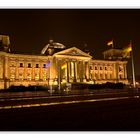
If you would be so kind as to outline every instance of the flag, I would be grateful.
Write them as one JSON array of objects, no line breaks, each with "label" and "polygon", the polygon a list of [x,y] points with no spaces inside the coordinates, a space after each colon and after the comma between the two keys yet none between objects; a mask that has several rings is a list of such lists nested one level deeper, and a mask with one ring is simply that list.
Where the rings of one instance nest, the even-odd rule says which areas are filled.
[{"label": "flag", "polygon": [[64,63],[61,67],[61,69],[65,69],[67,65],[65,64]]},{"label": "flag", "polygon": [[130,53],[132,50],[132,46],[130,42],[128,45],[129,46],[124,47],[123,50],[123,57],[125,58],[129,58],[130,57]]},{"label": "flag", "polygon": [[113,40],[109,41],[107,44],[108,46],[112,45],[113,47]]},{"label": "flag", "polygon": [[123,48],[123,51],[128,53],[132,51],[132,47],[130,43],[127,47]]}]

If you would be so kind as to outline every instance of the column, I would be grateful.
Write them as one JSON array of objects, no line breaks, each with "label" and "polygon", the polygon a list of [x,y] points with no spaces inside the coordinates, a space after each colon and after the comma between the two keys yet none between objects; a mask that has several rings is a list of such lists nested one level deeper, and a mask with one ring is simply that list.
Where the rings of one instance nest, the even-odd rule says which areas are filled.
[{"label": "column", "polygon": [[42,80],[43,80],[43,71],[42,73],[43,69],[42,66],[43,68],[43,63],[40,62],[39,65],[40,65],[39,72],[39,79]]},{"label": "column", "polygon": [[18,70],[19,68],[19,64],[17,60],[16,61],[16,80],[19,80]]},{"label": "column", "polygon": [[52,60],[49,60],[51,65],[51,66],[48,67],[49,71],[49,85],[52,84],[52,80],[51,73],[52,64]]},{"label": "column", "polygon": [[71,62],[69,62],[69,80],[71,83]]},{"label": "column", "polygon": [[5,78],[8,79],[9,79],[9,72],[8,69],[9,71],[8,65],[9,67],[8,61],[8,57],[5,56],[5,64],[4,62],[5,70]]},{"label": "column", "polygon": [[86,80],[89,80],[89,62],[85,62],[85,68]]},{"label": "column", "polygon": [[67,60],[66,64],[67,62],[67,82],[69,82],[69,62]]},{"label": "column", "polygon": [[76,82],[76,67],[75,62],[73,62],[74,66],[74,82]]},{"label": "column", "polygon": [[80,82],[83,82],[83,64],[81,60],[79,65],[81,66],[79,66],[80,68],[79,74]]},{"label": "column", "polygon": [[3,64],[4,68],[4,72],[3,70],[4,78],[4,89],[7,89],[9,86],[9,63],[8,65],[9,61],[8,63],[8,57],[4,56],[4,66]]},{"label": "column", "polygon": [[77,82],[77,61],[75,61],[75,76]]},{"label": "column", "polygon": [[119,80],[119,70],[118,66],[119,66],[117,62],[115,66],[116,74],[116,82],[120,81]]},{"label": "column", "polygon": [[77,64],[77,82],[80,82],[80,71],[81,73],[80,65],[80,61],[78,61]]},{"label": "column", "polygon": [[90,80],[91,79],[90,74],[90,62],[88,62],[88,80]]},{"label": "column", "polygon": [[25,60],[23,65],[24,73],[24,80],[27,80],[26,74],[27,68],[27,64]]},{"label": "column", "polygon": [[124,64],[124,78],[127,79],[127,73],[126,64]]},{"label": "column", "polygon": [[68,62],[68,66],[69,76],[68,74],[69,78],[69,82],[70,82],[71,72],[71,68],[70,61]]},{"label": "column", "polygon": [[58,88],[60,91],[61,87],[61,61],[59,60],[57,60],[57,64],[58,74]]},{"label": "column", "polygon": [[96,80],[98,80],[102,79],[100,77],[100,65],[98,63],[97,65],[98,73],[97,71],[98,75],[98,79]]},{"label": "column", "polygon": [[86,77],[86,69],[85,65],[86,67],[84,60],[83,63],[83,82],[86,82],[85,75]]},{"label": "column", "polygon": [[35,80],[35,70],[34,61],[32,64],[32,80]]}]

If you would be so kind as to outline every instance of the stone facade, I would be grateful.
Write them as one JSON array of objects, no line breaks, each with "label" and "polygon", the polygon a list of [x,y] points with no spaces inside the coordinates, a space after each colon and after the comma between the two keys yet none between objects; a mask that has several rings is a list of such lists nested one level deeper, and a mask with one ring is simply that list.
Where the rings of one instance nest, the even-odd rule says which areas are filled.
[{"label": "stone facade", "polygon": [[115,82],[113,83],[120,82],[127,84],[128,83],[127,76],[127,68],[126,70],[127,61],[116,61],[100,60],[96,60],[94,59],[88,54],[75,47],[71,47],[73,48],[66,49],[62,51],[57,52],[50,56],[42,55],[32,55],[14,54],[1,51],[0,52],[0,89],[6,89],[13,85],[17,85],[15,86],[22,85],[26,86],[33,85],[40,85],[45,86],[56,85],[60,87],[63,84],[76,82],[81,83],[92,83],[92,84],[96,83]]}]

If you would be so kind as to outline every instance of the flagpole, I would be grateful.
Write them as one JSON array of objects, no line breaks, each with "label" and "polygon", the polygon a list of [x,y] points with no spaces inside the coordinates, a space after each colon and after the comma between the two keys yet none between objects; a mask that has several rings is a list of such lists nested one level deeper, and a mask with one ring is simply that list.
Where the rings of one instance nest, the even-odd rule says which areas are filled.
[{"label": "flagpole", "polygon": [[135,89],[136,86],[135,75],[134,62],[133,54],[132,41],[130,39],[130,44],[132,52],[131,50],[131,56],[132,68],[132,72],[133,82],[133,86]]},{"label": "flagpole", "polygon": [[112,38],[112,48],[114,48],[114,42]]}]

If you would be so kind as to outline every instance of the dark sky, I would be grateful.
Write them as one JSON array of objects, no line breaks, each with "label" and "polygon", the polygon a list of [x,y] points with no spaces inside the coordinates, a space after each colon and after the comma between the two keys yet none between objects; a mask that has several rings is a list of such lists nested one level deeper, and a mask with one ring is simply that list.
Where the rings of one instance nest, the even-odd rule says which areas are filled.
[{"label": "dark sky", "polygon": [[[40,53],[43,47],[47,44],[49,39],[52,38],[57,42],[61,43],[68,47],[72,47],[74,46],[80,49],[84,49],[84,44],[87,44],[87,48],[92,52],[94,58],[98,59],[102,59],[102,52],[110,48],[106,43],[113,38],[115,48],[121,48],[126,47],[130,40],[132,40],[134,53],[134,57],[136,73],[140,75],[139,65],[140,59],[140,10],[138,9],[95,9],[29,9],[0,9],[0,34],[5,34],[10,36],[11,45],[11,49],[13,52],[24,53]],[[129,76],[131,72],[130,61],[129,61]]]}]

